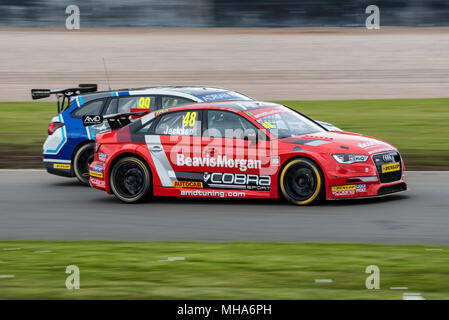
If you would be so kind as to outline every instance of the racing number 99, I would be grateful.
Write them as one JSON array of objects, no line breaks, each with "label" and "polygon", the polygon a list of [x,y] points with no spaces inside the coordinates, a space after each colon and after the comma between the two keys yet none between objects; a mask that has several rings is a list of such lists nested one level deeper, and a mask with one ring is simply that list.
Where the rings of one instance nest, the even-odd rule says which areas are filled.
[{"label": "racing number 99", "polygon": [[196,121],[196,117],[197,113],[195,112],[187,112],[183,120],[183,125],[186,127],[192,127],[194,126]]},{"label": "racing number 99", "polygon": [[138,108],[147,109],[149,109],[150,105],[151,99],[150,97],[141,97],[139,100],[138,104]]}]

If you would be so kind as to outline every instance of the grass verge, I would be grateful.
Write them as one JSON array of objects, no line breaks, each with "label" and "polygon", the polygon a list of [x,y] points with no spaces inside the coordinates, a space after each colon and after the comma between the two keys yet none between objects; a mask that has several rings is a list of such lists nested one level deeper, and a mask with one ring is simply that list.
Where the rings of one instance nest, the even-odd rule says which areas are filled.
[{"label": "grass verge", "polygon": [[[449,299],[449,259],[447,246],[349,244],[325,243],[271,243],[249,242],[214,243],[182,242],[113,242],[91,241],[68,242],[48,241],[2,241],[0,245],[0,299],[401,299],[404,292],[420,293],[424,299]],[[365,270],[368,265],[377,265],[380,269],[380,290],[366,290],[365,285],[366,277]],[[80,270],[80,290],[66,290],[65,282],[68,275],[65,271],[68,265],[77,265]],[[332,283],[316,283],[315,279],[332,279]],[[408,287],[408,290],[391,290],[390,287]]]},{"label": "grass verge", "polygon": [[[407,168],[415,170],[423,169],[432,170],[449,170],[449,128],[447,124],[449,120],[449,97],[439,99],[409,99],[322,101],[281,101],[281,102],[302,112],[312,118],[332,123],[347,131],[356,132],[376,137],[389,142],[398,147],[405,159]],[[47,135],[47,127],[50,120],[56,113],[56,106],[54,102],[42,102],[0,102],[0,168],[16,168],[41,167],[41,149]]]}]

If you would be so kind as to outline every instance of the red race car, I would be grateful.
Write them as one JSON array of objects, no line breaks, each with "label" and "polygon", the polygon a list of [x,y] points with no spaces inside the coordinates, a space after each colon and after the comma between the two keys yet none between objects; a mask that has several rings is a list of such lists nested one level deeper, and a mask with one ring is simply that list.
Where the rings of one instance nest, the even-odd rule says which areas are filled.
[{"label": "red race car", "polygon": [[141,201],[152,196],[226,198],[284,198],[296,205],[310,204],[322,199],[341,199],[380,196],[404,191],[408,188],[404,180],[404,163],[397,149],[386,142],[359,134],[339,131],[329,131],[318,123],[299,113],[279,104],[254,101],[228,101],[199,103],[155,111],[116,130],[97,134],[94,160],[90,167],[90,186],[112,193],[120,200],[130,203]]}]

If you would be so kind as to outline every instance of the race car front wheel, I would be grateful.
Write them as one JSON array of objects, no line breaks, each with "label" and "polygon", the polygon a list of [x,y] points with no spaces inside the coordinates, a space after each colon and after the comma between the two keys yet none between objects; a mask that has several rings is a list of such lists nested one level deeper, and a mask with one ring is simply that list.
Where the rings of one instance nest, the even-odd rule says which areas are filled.
[{"label": "race car front wheel", "polygon": [[313,203],[320,199],[324,188],[324,180],[320,168],[313,162],[305,158],[298,158],[289,161],[282,170],[280,176],[280,186],[283,196],[290,202],[297,205],[305,205]]},{"label": "race car front wheel", "polygon": [[141,159],[134,157],[125,157],[116,162],[112,168],[110,175],[110,185],[112,191],[117,198],[124,202],[131,203],[140,202],[147,198],[151,191],[151,174],[149,168]]},{"label": "race car front wheel", "polygon": [[94,149],[95,143],[87,143],[79,148],[76,152],[74,158],[73,163],[74,173],[77,178],[80,182],[84,184],[89,185],[89,167],[92,162],[94,158]]}]

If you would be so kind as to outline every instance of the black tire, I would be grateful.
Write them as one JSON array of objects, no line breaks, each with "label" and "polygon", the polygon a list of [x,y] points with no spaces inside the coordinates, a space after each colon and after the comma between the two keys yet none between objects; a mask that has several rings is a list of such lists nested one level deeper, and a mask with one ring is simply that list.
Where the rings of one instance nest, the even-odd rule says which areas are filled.
[{"label": "black tire", "polygon": [[80,147],[76,152],[73,161],[73,165],[74,173],[78,180],[85,185],[89,185],[89,167],[92,162],[94,158],[94,151],[95,143],[91,142],[93,143],[88,143]]},{"label": "black tire", "polygon": [[306,205],[318,202],[322,197],[325,185],[323,175],[318,165],[317,165],[311,160],[304,158],[296,158],[289,161],[284,167],[281,172],[279,181],[282,194],[288,201],[296,205]]},{"label": "black tire", "polygon": [[110,173],[110,187],[115,196],[120,200],[127,203],[135,203],[144,201],[150,195],[152,188],[152,178],[151,173],[147,165],[139,158],[130,156],[131,157],[125,157],[117,161],[113,166]]}]

